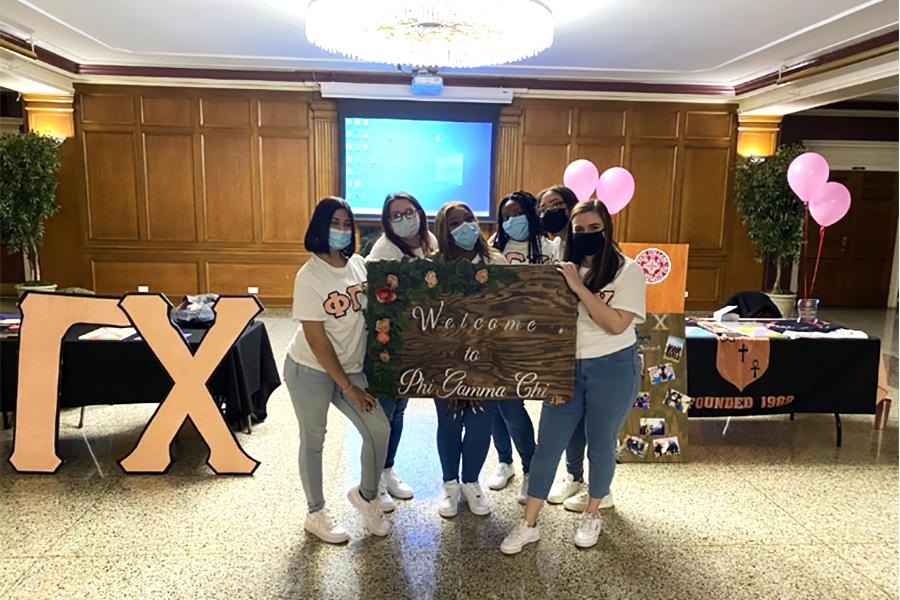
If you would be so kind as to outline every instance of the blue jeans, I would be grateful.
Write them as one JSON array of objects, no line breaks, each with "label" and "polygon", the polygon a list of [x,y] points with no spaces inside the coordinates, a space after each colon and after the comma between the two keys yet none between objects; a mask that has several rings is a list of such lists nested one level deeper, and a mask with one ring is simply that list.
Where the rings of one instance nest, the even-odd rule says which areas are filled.
[{"label": "blue jeans", "polygon": [[514,442],[522,463],[523,472],[527,474],[530,468],[530,463],[535,449],[534,428],[530,418],[525,408],[523,400],[505,400],[496,402],[497,410],[492,422],[492,434],[500,462],[512,464],[512,448],[510,440]]},{"label": "blue jeans", "polygon": [[468,408],[464,411],[457,410],[451,413],[447,400],[434,399],[437,415],[437,447],[442,469],[444,482],[454,481],[460,478],[460,462],[462,462],[462,483],[477,482],[490,446],[492,420],[496,412],[495,401],[482,401],[482,410],[473,411]]},{"label": "blue jeans", "polygon": [[403,428],[404,416],[408,403],[408,399],[404,398],[401,399],[381,398],[380,403],[387,417],[390,427],[390,435],[388,443],[387,455],[384,466],[385,470],[394,467],[394,461],[399,443]]},{"label": "blue jeans", "polygon": [[[299,457],[299,471],[310,514],[324,508],[322,457],[325,438],[328,408],[332,403],[343,413],[359,432],[362,438],[360,495],[368,501],[377,497],[378,484],[385,458],[390,430],[384,411],[364,412],[352,401],[345,397],[336,383],[327,373],[298,364],[288,355],[284,365],[284,379],[289,392],[299,427],[300,440]],[[362,373],[347,373],[350,383],[362,389],[366,388],[366,376]]]},{"label": "blue jeans", "polygon": [[567,472],[573,476],[576,481],[583,481],[584,461],[586,442],[584,425],[585,421],[583,417],[577,425],[565,450]]},{"label": "blue jeans", "polygon": [[542,407],[537,446],[531,464],[531,474],[528,491],[528,496],[545,500],[550,491],[559,461],[575,430],[583,418],[588,451],[589,471],[589,495],[597,499],[608,495],[615,470],[615,450],[618,433],[638,391],[640,365],[636,347],[632,346],[606,356],[576,361],[574,392],[572,400],[567,403],[555,406],[545,402]]},{"label": "blue jeans", "polygon": [[494,447],[498,455],[498,459],[500,463],[512,464],[513,460],[513,451],[511,438],[506,424],[498,409],[495,413],[492,419],[492,438]]}]

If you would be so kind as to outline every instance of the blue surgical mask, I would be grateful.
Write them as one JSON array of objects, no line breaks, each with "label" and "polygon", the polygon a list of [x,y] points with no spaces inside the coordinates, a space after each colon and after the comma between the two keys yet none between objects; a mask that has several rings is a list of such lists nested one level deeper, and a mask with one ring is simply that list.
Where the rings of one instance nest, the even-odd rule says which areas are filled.
[{"label": "blue surgical mask", "polygon": [[479,227],[473,222],[464,222],[450,232],[455,244],[464,250],[469,251],[473,249],[480,235]]},{"label": "blue surgical mask", "polygon": [[419,214],[415,214],[409,217],[404,217],[398,222],[392,222],[390,225],[395,234],[402,238],[407,238],[415,236],[418,232],[420,227],[420,218]]},{"label": "blue surgical mask", "polygon": [[527,239],[529,235],[529,225],[527,215],[518,215],[506,219],[502,225],[504,230],[509,237],[517,241],[523,241]]},{"label": "blue surgical mask", "polygon": [[351,242],[353,233],[350,230],[344,231],[331,228],[329,231],[329,246],[331,250],[338,251],[344,250]]}]

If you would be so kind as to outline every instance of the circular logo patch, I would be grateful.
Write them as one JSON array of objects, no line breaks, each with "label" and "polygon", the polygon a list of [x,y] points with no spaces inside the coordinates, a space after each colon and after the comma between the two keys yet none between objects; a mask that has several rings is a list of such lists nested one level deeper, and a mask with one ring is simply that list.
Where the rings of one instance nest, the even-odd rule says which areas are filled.
[{"label": "circular logo patch", "polygon": [[663,251],[657,248],[647,248],[638,254],[635,260],[641,267],[644,272],[647,283],[652,285],[660,283],[666,279],[671,271],[671,262],[669,256]]}]

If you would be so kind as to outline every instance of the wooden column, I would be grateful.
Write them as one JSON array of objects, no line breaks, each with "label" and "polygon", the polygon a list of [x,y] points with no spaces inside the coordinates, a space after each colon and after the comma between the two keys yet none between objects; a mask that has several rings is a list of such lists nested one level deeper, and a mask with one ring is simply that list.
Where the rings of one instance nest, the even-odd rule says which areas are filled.
[{"label": "wooden column", "polygon": [[27,126],[30,131],[60,138],[69,138],[74,136],[74,110],[73,105],[74,95],[49,95],[23,94],[22,99],[27,118]]},{"label": "wooden column", "polygon": [[779,115],[738,115],[738,130],[737,151],[742,157],[757,156],[763,157],[773,155],[777,146],[781,122],[783,117]]},{"label": "wooden column", "polygon": [[312,201],[314,206],[318,201],[327,196],[340,196],[338,130],[337,108],[335,103],[331,101],[318,101],[311,104],[313,124],[314,182],[315,195]]}]

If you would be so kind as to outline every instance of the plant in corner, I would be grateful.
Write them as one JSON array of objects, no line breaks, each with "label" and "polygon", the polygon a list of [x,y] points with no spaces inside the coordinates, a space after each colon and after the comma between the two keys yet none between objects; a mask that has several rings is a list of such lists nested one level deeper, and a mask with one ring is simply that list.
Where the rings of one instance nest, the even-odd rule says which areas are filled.
[{"label": "plant in corner", "polygon": [[735,201],[750,240],[757,246],[755,261],[760,262],[772,261],[775,266],[775,276],[771,287],[767,292],[785,316],[789,314],[794,302],[794,296],[792,292],[780,288],[783,268],[788,262],[799,260],[803,239],[804,206],[789,187],[786,174],[788,167],[794,158],[806,151],[801,145],[780,145],[774,154],[766,158],[757,157],[739,158],[735,168]]},{"label": "plant in corner", "polygon": [[42,281],[38,254],[43,240],[45,221],[59,210],[55,194],[58,183],[57,174],[61,165],[59,154],[60,139],[34,133],[0,135],[0,240],[10,254],[21,252],[27,263],[27,281],[17,289],[34,289],[53,290],[56,286]]}]

